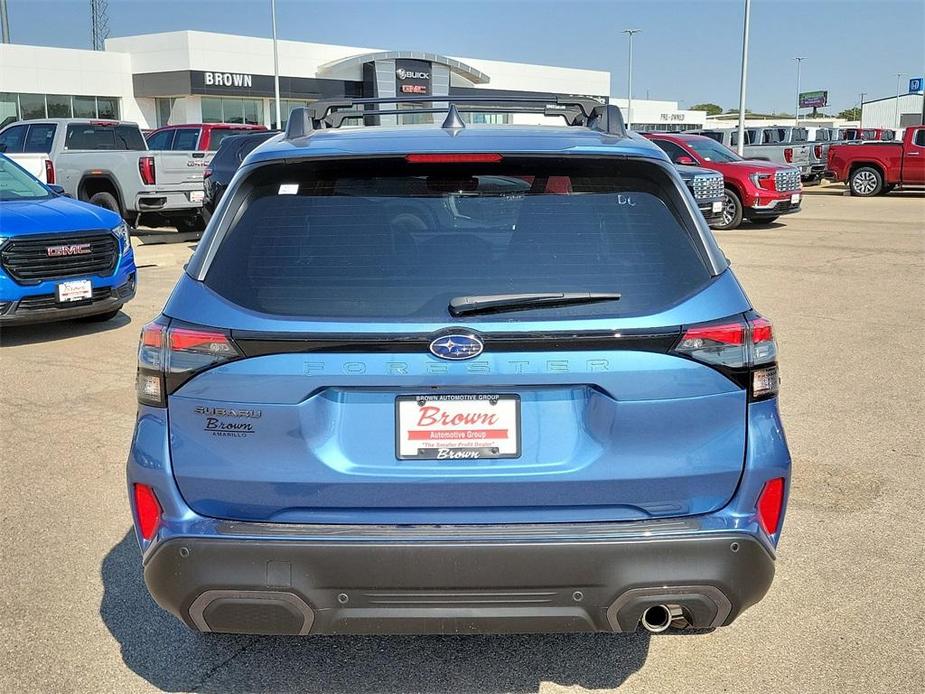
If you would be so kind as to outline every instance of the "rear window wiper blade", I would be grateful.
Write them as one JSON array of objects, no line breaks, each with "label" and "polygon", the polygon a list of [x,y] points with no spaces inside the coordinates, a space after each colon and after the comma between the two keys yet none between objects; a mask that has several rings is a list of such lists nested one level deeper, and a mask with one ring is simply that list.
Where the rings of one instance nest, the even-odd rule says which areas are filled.
[{"label": "rear window wiper blade", "polygon": [[585,304],[609,301],[616,301],[621,299],[621,293],[605,292],[548,292],[546,293],[522,293],[466,296],[456,297],[451,300],[448,307],[450,313],[455,316],[486,312],[496,312],[541,307]]}]

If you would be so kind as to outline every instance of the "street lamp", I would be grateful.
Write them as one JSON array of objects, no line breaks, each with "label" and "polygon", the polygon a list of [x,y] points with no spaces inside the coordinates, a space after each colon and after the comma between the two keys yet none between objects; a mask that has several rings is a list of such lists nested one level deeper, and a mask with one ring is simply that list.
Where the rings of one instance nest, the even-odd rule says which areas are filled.
[{"label": "street lamp", "polygon": [[807,58],[805,57],[795,57],[794,59],[797,63],[797,77],[796,100],[796,105],[794,119],[794,126],[798,127],[798,121],[800,102],[800,93],[801,71],[801,62]]},{"label": "street lamp", "polygon": [[860,96],[860,105],[859,126],[859,130],[863,129],[863,109],[864,97],[866,96],[866,92],[861,92],[859,96]]},{"label": "street lamp", "polygon": [[896,98],[895,102],[894,115],[894,124],[897,130],[900,126],[899,105],[901,84],[901,78],[905,73],[896,73],[897,79]]},{"label": "street lamp", "polygon": [[278,51],[277,29],[276,16],[276,0],[271,0],[272,27],[273,43],[274,75],[275,107],[277,128],[282,129],[279,76]]},{"label": "street lamp", "polygon": [[633,35],[642,31],[637,29],[625,29],[622,33],[627,34],[629,38],[628,78],[628,102],[626,123],[626,127],[630,129],[632,121],[632,115],[631,111],[632,105],[632,75],[633,53]]},{"label": "street lamp", "polygon": [[745,113],[747,70],[748,44],[751,0],[745,0],[745,9],[743,31],[743,39],[740,86],[738,133],[737,151],[740,156],[744,156],[745,132],[745,125],[744,127]]}]

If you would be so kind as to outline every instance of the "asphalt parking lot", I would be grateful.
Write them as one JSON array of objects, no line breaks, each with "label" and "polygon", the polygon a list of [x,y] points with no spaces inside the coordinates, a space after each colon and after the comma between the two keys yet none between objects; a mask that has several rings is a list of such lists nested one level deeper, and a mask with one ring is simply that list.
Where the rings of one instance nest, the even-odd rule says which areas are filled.
[{"label": "asphalt parking lot", "polygon": [[126,499],[123,467],[134,421],[135,351],[139,328],[159,311],[191,250],[190,243],[139,245],[140,285],[138,298],[107,324],[65,323],[5,330],[0,339],[0,574],[3,640],[0,691],[113,692],[155,691],[458,692],[704,691],[769,692],[925,692],[925,620],[917,613],[925,588],[925,540],[921,511],[925,490],[925,194],[909,192],[871,199],[844,198],[838,185],[809,190],[801,213],[765,226],[748,226],[718,236],[755,305],[774,322],[782,355],[782,410],[794,460],[794,483],[774,584],[768,597],[730,627],[709,633],[453,637],[328,637],[274,638],[194,634],[154,604],[144,587]]}]

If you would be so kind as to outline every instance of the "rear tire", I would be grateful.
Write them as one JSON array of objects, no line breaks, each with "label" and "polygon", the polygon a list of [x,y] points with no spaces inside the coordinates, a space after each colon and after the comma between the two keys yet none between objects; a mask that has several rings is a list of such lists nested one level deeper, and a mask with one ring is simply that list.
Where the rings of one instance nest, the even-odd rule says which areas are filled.
[{"label": "rear tire", "polygon": [[205,224],[199,214],[193,216],[183,217],[179,217],[171,220],[176,227],[177,231],[186,233],[202,231],[205,227]]},{"label": "rear tire", "polygon": [[883,188],[883,178],[881,174],[877,169],[867,166],[862,166],[852,172],[849,181],[849,188],[852,196],[869,197],[874,196],[879,194]]},{"label": "rear tire", "polygon": [[104,208],[123,216],[119,203],[115,196],[108,192],[105,191],[96,193],[90,197],[89,202],[94,205]]},{"label": "rear tire", "polygon": [[720,219],[712,224],[712,228],[719,230],[729,230],[737,228],[742,223],[743,213],[743,208],[738,196],[735,192],[727,188],[724,192],[724,205],[722,215]]},{"label": "rear tire", "polygon": [[79,319],[86,322],[104,322],[113,319],[121,310],[121,306],[108,312],[83,317]]}]

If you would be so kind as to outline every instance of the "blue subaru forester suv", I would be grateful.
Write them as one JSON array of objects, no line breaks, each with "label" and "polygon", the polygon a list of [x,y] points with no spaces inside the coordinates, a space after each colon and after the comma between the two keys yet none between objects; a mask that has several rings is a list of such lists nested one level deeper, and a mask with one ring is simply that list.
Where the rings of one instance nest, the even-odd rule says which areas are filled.
[{"label": "blue subaru forester suv", "polygon": [[[148,588],[157,603],[199,631],[265,634],[412,633],[663,630],[672,625],[705,628],[727,625],[769,590],[789,485],[790,458],[778,411],[776,349],[771,323],[755,312],[680,178],[660,149],[625,130],[618,108],[587,99],[504,99],[450,96],[443,106],[415,98],[320,102],[291,114],[287,132],[258,148],[243,163],[161,315],[143,329],[138,354],[138,418],[128,462],[128,490]],[[567,125],[471,125],[465,116],[482,110],[560,115]],[[416,117],[436,113],[436,125],[395,126],[397,101],[410,101]],[[368,127],[340,127],[358,119]]]},{"label": "blue subaru forester suv", "polygon": [[118,214],[91,204],[71,199],[63,194],[62,188],[46,186],[9,158],[0,153],[0,326],[52,321],[75,318],[99,321],[112,319],[125,303],[133,298],[136,290],[136,269],[127,226]]}]

